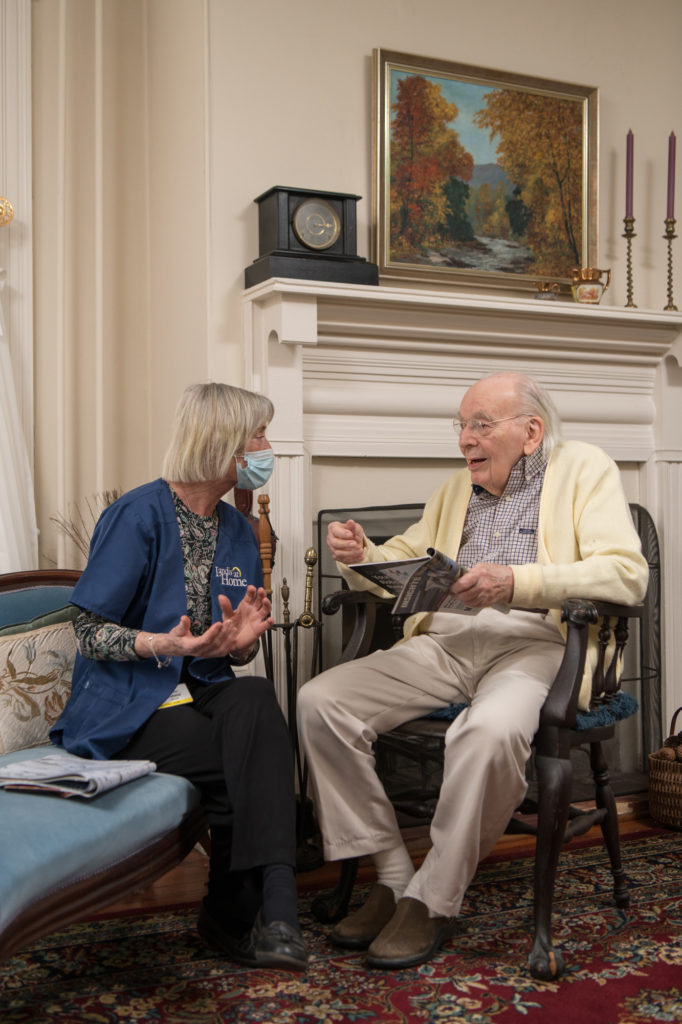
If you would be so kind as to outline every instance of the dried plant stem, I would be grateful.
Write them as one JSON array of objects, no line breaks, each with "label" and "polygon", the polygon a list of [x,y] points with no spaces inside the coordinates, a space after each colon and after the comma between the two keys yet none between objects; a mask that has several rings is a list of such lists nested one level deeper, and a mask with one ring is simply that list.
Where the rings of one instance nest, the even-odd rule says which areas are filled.
[{"label": "dried plant stem", "polygon": [[108,490],[69,505],[67,514],[58,513],[50,518],[60,532],[70,539],[81,554],[87,559],[89,551],[90,539],[95,525],[102,511],[120,496],[119,490]]}]

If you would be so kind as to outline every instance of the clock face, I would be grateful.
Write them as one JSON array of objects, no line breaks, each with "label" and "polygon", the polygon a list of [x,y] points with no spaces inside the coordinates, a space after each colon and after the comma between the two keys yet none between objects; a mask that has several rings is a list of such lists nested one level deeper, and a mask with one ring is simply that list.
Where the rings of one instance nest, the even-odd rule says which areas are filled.
[{"label": "clock face", "polygon": [[331,204],[321,199],[306,199],[301,202],[295,210],[292,219],[292,225],[295,235],[302,244],[312,249],[321,250],[329,248],[337,241],[341,231],[341,221],[337,212]]}]

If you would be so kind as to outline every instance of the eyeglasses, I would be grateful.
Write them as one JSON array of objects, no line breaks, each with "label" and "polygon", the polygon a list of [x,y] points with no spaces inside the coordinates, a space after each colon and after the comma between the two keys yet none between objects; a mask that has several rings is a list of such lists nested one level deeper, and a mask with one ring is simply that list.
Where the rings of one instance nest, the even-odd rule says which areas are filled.
[{"label": "eyeglasses", "polygon": [[488,435],[497,424],[530,415],[528,414],[515,414],[517,415],[502,418],[495,420],[484,420],[474,419],[466,421],[454,419],[453,424],[454,429],[459,435],[467,427],[475,436],[484,437]]}]

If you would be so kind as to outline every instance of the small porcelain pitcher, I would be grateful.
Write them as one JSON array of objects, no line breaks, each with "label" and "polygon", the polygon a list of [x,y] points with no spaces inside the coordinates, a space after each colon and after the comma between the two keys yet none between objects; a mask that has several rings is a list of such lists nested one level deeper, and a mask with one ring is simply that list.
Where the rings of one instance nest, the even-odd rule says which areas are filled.
[{"label": "small porcelain pitcher", "polygon": [[[572,291],[575,301],[583,303],[598,304],[603,294],[610,285],[610,269],[604,270],[593,268],[581,268],[575,267],[572,272]],[[602,275],[606,275],[606,281],[602,282]]]}]

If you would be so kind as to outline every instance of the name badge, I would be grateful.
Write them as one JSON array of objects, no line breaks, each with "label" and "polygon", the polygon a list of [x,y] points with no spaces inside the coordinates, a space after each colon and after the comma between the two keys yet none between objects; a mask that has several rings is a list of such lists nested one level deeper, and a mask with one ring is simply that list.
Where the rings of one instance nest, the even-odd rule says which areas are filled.
[{"label": "name badge", "polygon": [[175,688],[167,699],[160,705],[158,710],[176,706],[187,703],[192,702],[193,698],[186,684],[180,682]]}]

